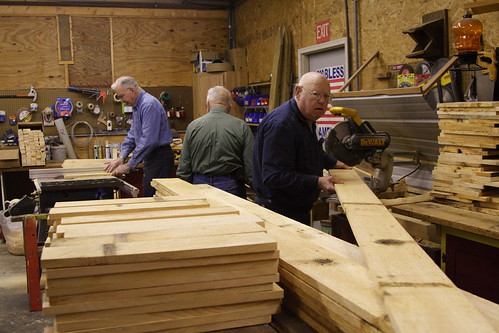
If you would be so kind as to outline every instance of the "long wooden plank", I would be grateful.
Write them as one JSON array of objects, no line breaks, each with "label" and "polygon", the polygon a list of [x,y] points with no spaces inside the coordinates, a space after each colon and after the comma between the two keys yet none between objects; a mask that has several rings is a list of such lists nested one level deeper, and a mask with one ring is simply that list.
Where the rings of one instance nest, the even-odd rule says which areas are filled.
[{"label": "long wooden plank", "polygon": [[98,321],[105,320],[113,316],[125,316],[143,313],[160,312],[178,309],[188,309],[205,307],[210,306],[224,305],[258,301],[282,299],[283,295],[282,289],[278,286],[274,284],[273,290],[269,292],[251,293],[241,293],[232,295],[217,297],[211,294],[206,297],[196,297],[196,299],[186,299],[173,302],[164,302],[157,304],[121,308],[104,311],[94,311],[57,315],[57,321],[58,325],[67,324],[86,321],[89,325],[94,321]]},{"label": "long wooden plank", "polygon": [[273,251],[277,249],[277,245],[265,232],[234,235],[227,235],[197,238],[195,243],[180,239],[163,240],[147,242],[122,243],[106,245],[98,245],[76,246],[68,248],[64,247],[53,247],[44,248],[41,258],[41,264],[43,268],[73,267],[87,265],[96,265],[141,262],[191,258],[257,252]]},{"label": "long wooden plank", "polygon": [[61,225],[76,224],[80,225],[88,223],[98,223],[120,221],[132,221],[148,219],[189,217],[228,214],[230,215],[239,214],[238,210],[232,207],[224,206],[226,207],[207,207],[164,210],[146,211],[148,212],[140,211],[122,213],[116,212],[112,214],[98,214],[82,216],[78,216],[62,217],[60,223]]},{"label": "long wooden plank", "polygon": [[274,55],[272,65],[272,75],[270,88],[269,109],[268,107],[269,112],[276,108],[279,104],[280,98],[280,84],[282,77],[282,64],[284,49],[283,51],[284,43],[285,28],[279,27],[276,37],[274,45]]},{"label": "long wooden plank", "polygon": [[[177,292],[162,294],[157,294],[139,297],[122,297],[110,298],[102,300],[95,300],[84,302],[76,301],[78,302],[53,305],[48,298],[44,303],[44,314],[53,315],[88,312],[89,311],[94,311],[123,308],[165,303],[171,303],[169,311],[173,310],[194,308],[197,307],[196,302],[198,298],[213,298],[237,296],[242,294],[272,291],[272,283],[265,285],[252,285],[236,287],[203,290],[188,292]],[[185,307],[189,302],[192,303],[191,307]]]},{"label": "long wooden plank", "polygon": [[80,216],[100,214],[100,215],[117,213],[115,212],[123,213],[142,212],[147,211],[176,209],[202,207],[209,207],[207,200],[191,200],[189,201],[155,202],[143,203],[131,203],[124,205],[116,204],[101,206],[88,206],[51,208],[49,212],[48,223],[51,224],[55,221],[59,220],[64,217],[75,216],[80,217]]},{"label": "long wooden plank", "polygon": [[296,298],[294,294],[287,289],[287,287],[283,287],[286,296],[283,303],[283,308],[284,308],[293,313],[300,318],[305,322],[315,331],[312,332],[327,333],[343,333],[336,327],[332,325],[325,324],[323,318],[312,310],[307,303],[302,302]]},{"label": "long wooden plank", "polygon": [[[146,332],[169,329],[173,329],[182,330],[193,326],[215,324],[232,320],[249,318],[253,318],[257,316],[272,315],[279,311],[279,302],[275,301],[263,301],[258,302],[200,308],[193,309],[188,311],[177,311],[159,312],[148,314],[141,314],[106,318],[100,322],[84,323],[82,326],[86,329],[92,329],[92,332],[133,332],[146,331]],[[72,325],[58,325],[58,328],[69,329],[73,328],[81,329],[79,322]]]},{"label": "long wooden plank", "polygon": [[219,225],[212,225],[200,226],[193,229],[187,228],[180,226],[166,230],[160,230],[141,232],[133,232],[121,233],[110,235],[99,235],[99,224],[95,224],[95,235],[91,239],[81,238],[58,238],[51,240],[50,247],[84,246],[90,242],[94,245],[99,244],[105,245],[132,242],[145,242],[172,239],[192,239],[202,237],[238,234],[260,232],[264,230],[259,224],[251,223],[243,223]]},{"label": "long wooden plank", "polygon": [[[333,176],[343,179],[345,183],[335,185],[336,191],[370,271],[382,292],[382,297],[395,332],[470,332],[479,328],[484,332],[495,332],[490,324],[422,250],[379,201],[366,204],[363,199],[361,203],[355,203],[351,198],[370,191],[366,184],[363,191],[359,192],[359,185],[364,183],[353,170],[330,170]],[[344,197],[348,203],[343,203]]]},{"label": "long wooden plank", "polygon": [[457,229],[462,230],[492,238],[499,239],[499,219],[495,216],[456,208],[432,202],[416,203],[418,204],[396,206],[392,207],[393,212],[425,220],[434,223]]},{"label": "long wooden plank", "polygon": [[79,302],[82,303],[106,301],[115,298],[128,298],[145,297],[157,295],[200,291],[207,290],[240,287],[254,285],[261,285],[270,286],[274,283],[279,281],[279,274],[271,274],[267,275],[253,276],[239,278],[211,281],[207,281],[192,283],[185,283],[172,285],[168,285],[156,287],[138,288],[131,288],[123,290],[110,291],[73,295],[44,297],[44,307],[72,304]]},{"label": "long wooden plank", "polygon": [[165,196],[156,196],[154,197],[131,198],[109,199],[92,200],[70,201],[63,201],[55,202],[54,208],[71,207],[92,206],[120,204],[138,203],[161,202],[181,201],[200,200],[205,199],[199,196],[197,197]]},{"label": "long wooden plank", "polygon": [[63,163],[62,164],[62,168],[74,168],[93,167],[100,167],[104,169],[106,163],[112,161],[112,159],[65,159]]},{"label": "long wooden plank", "polygon": [[[154,231],[183,228],[187,229],[209,225],[237,224],[242,223],[255,223],[259,225],[264,226],[263,220],[255,215],[245,215],[226,214],[222,215],[201,215],[189,217],[171,218],[158,218],[146,220],[139,220],[116,222],[99,223],[97,228],[97,225],[89,223],[83,224],[65,224],[63,218],[63,223],[57,226],[56,231],[57,236],[61,238],[80,238],[91,237],[95,235],[95,230],[98,228],[98,235],[108,235],[128,233]],[[230,208],[230,212],[237,213],[233,208]]]},{"label": "long wooden plank", "polygon": [[343,92],[358,75],[367,67],[370,62],[379,56],[379,50],[378,50],[363,64],[359,67],[356,71],[348,80],[338,91],[339,93]]},{"label": "long wooden plank", "polygon": [[[218,323],[213,323],[188,327],[182,329],[182,333],[199,333],[238,328],[254,326],[258,325],[267,324],[272,321],[272,316],[266,315],[267,316],[262,316],[244,319],[239,319],[231,321],[226,321]],[[178,329],[171,329],[166,330],[162,330],[161,333],[167,333],[178,332]]]},{"label": "long wooden plank", "polygon": [[86,276],[97,275],[115,274],[127,272],[145,271],[170,268],[201,266],[205,266],[231,263],[253,261],[271,259],[277,259],[279,255],[279,251],[269,251],[265,252],[245,253],[232,255],[216,256],[205,258],[195,258],[172,260],[149,262],[143,262],[128,264],[104,265],[45,269],[45,275],[47,279],[55,279]]},{"label": "long wooden plank", "polygon": [[197,267],[185,267],[134,272],[96,276],[92,276],[47,280],[47,296],[58,296],[100,292],[102,291],[121,290],[132,288],[143,288],[174,284],[179,284],[192,282],[213,281],[234,278],[240,278],[244,276],[242,272],[251,271],[251,276],[266,275],[276,273],[278,264],[275,259],[258,261],[234,263]]},{"label": "long wooden plank", "polygon": [[[379,329],[369,324],[355,313],[340,305],[333,299],[322,293],[281,266],[279,270],[281,278],[281,283],[286,286],[285,292],[288,290],[296,295],[299,300],[306,304],[314,310],[322,321],[328,324],[326,327],[338,327],[343,332],[380,332]],[[319,298],[322,302],[316,302]]]}]

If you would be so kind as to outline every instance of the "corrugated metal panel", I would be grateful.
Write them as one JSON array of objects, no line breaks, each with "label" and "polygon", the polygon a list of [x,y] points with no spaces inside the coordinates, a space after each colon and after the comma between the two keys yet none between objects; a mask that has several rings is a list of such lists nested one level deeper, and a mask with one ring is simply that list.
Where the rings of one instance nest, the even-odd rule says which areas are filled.
[{"label": "corrugated metal panel", "polygon": [[[374,128],[378,131],[388,132],[391,137],[391,143],[387,151],[395,153],[395,160],[397,161],[397,152],[417,152],[419,159],[427,163],[417,172],[408,177],[407,181],[409,185],[430,189],[432,180],[431,175],[433,163],[437,161],[439,153],[438,136],[440,132],[438,125],[438,119],[436,111],[432,109],[421,94],[412,94],[408,95],[385,95],[361,97],[334,98],[331,105],[356,109],[362,121],[369,121]],[[417,167],[417,163],[413,165],[396,166],[394,170],[394,179],[401,177]]]}]

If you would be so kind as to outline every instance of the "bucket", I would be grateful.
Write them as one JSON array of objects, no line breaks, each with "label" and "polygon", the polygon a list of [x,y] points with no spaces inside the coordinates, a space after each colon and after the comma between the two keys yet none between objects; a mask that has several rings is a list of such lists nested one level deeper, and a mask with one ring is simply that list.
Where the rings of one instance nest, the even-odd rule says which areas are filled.
[{"label": "bucket", "polygon": [[50,148],[50,152],[52,160],[65,160],[67,157],[66,147],[63,145],[59,145],[61,146],[53,146]]}]

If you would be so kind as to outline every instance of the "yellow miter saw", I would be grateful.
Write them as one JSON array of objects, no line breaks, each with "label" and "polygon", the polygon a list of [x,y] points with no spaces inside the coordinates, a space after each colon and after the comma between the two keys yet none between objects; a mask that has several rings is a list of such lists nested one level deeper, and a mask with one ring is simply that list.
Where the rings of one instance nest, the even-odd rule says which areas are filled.
[{"label": "yellow miter saw", "polygon": [[377,180],[372,187],[373,191],[377,193],[385,191],[391,184],[391,178],[393,167],[393,156],[384,153],[390,142],[390,135],[385,132],[377,132],[368,121],[362,121],[358,115],[356,110],[343,107],[331,107],[330,112],[334,115],[345,117],[346,120],[337,124],[327,133],[325,143],[327,152],[346,164],[353,167],[359,164],[364,160],[369,163],[373,167],[378,169]]}]

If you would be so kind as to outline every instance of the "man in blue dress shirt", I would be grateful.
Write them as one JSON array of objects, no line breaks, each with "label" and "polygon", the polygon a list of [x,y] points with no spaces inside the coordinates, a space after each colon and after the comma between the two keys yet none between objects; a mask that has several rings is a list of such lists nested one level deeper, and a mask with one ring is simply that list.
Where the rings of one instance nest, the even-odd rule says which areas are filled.
[{"label": "man in blue dress shirt", "polygon": [[[125,174],[135,167],[141,162],[143,162],[143,197],[150,197],[155,194],[155,190],[151,185],[152,178],[166,178],[171,176],[174,165],[174,159],[171,147],[172,137],[165,111],[158,99],[143,90],[133,78],[129,76],[122,76],[115,81],[111,88],[115,91],[117,99],[129,106],[133,106],[133,122],[127,136],[122,144],[119,157],[106,164],[105,171],[114,175]],[[129,156],[133,151],[133,155],[126,161]]]}]

